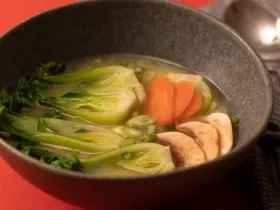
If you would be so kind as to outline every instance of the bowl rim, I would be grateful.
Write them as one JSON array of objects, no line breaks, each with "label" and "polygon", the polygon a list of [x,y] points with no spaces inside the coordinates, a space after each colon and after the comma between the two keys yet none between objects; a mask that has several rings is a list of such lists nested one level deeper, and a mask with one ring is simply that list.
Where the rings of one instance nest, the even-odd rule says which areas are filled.
[{"label": "bowl rim", "polygon": [[[48,164],[43,163],[33,158],[22,153],[12,146],[5,142],[5,140],[0,137],[0,145],[10,153],[18,158],[22,159],[40,169],[52,174],[62,176],[66,176],[77,179],[82,179],[101,182],[116,182],[120,183],[124,182],[147,181],[157,180],[161,179],[172,178],[183,175],[186,173],[190,173],[211,167],[223,161],[225,162],[235,158],[243,153],[253,144],[257,141],[258,137],[263,133],[271,118],[273,109],[273,91],[272,82],[268,71],[264,63],[261,58],[251,46],[247,43],[230,27],[211,16],[199,10],[180,3],[167,0],[134,0],[134,2],[148,3],[160,5],[167,4],[178,9],[183,9],[187,12],[189,12],[193,15],[200,16],[200,18],[218,27],[222,27],[227,34],[232,37],[246,47],[246,49],[250,55],[257,63],[258,69],[267,87],[266,92],[267,104],[262,121],[261,120],[252,137],[244,144],[240,146],[237,150],[233,149],[230,153],[219,157],[213,160],[193,167],[173,170],[175,171],[156,174],[140,176],[125,177],[99,177],[79,172],[56,168]],[[14,31],[18,29],[26,23],[44,15],[49,15],[64,9],[78,7],[81,5],[88,5],[93,6],[96,4],[105,4],[109,2],[130,2],[130,0],[83,0],[85,1],[76,2],[57,7],[32,16],[16,25],[7,31],[0,37],[0,41]],[[6,163],[10,164],[7,160]]]}]

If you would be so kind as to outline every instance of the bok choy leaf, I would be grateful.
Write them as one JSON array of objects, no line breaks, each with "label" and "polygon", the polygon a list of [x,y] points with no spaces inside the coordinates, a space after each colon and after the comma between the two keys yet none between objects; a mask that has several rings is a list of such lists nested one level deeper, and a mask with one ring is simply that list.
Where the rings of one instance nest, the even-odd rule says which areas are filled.
[{"label": "bok choy leaf", "polygon": [[[58,119],[46,118],[38,118],[4,112],[1,117],[0,121],[0,125],[3,130],[25,139],[28,139],[33,142],[49,144],[60,146],[84,152],[95,153],[101,153],[117,149],[123,146],[129,145],[135,143],[136,139],[127,139],[120,136],[111,130],[84,123],[81,123]],[[87,132],[79,132],[82,130]]]},{"label": "bok choy leaf", "polygon": [[57,168],[65,169],[70,170],[77,171],[81,171],[84,169],[83,168],[79,161],[75,156],[71,155],[61,156],[44,149],[40,148],[40,145],[37,144],[28,140],[23,139],[13,135],[7,132],[1,132],[0,134],[5,140],[8,143],[12,146],[16,148],[20,151],[26,155],[30,156],[39,160],[43,162],[51,165]]},{"label": "bok choy leaf", "polygon": [[165,146],[160,145],[155,143],[140,143],[142,144],[137,144],[129,146],[113,151],[109,152],[93,157],[85,159],[80,159],[81,163],[86,167],[91,166],[98,164],[104,164],[109,163],[117,165],[122,167],[128,170],[130,170],[144,174],[152,174],[170,171],[174,169],[174,166],[170,152],[170,148]]}]

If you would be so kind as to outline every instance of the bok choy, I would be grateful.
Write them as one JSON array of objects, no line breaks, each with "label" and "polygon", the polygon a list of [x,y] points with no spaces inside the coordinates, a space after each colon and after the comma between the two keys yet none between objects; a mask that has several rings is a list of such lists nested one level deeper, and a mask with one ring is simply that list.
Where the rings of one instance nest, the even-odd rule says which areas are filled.
[{"label": "bok choy", "polygon": [[26,155],[33,157],[41,161],[42,162],[49,164],[57,168],[65,169],[69,170],[78,171],[83,171],[83,167],[75,156],[71,155],[64,155],[64,156],[53,153],[41,148],[39,144],[32,142],[28,140],[22,139],[7,132],[0,132],[0,136],[6,139],[6,142],[20,151]]},{"label": "bok choy", "polygon": [[129,146],[113,151],[102,154],[95,157],[84,159],[80,159],[80,162],[86,167],[97,165],[100,165],[108,163],[122,167],[129,170],[144,174],[152,174],[170,171],[174,169],[174,165],[172,161],[172,157],[171,156],[169,147],[164,146],[154,143],[140,143],[142,144],[137,144]]},{"label": "bok choy", "polygon": [[[146,97],[143,85],[138,81],[138,77],[146,69],[124,64],[112,65],[82,69],[73,73],[67,71],[64,65],[54,62],[42,64],[37,64],[34,75],[22,77],[14,90],[10,85],[0,91],[0,136],[8,143],[27,155],[58,168],[84,172],[89,172],[85,169],[110,165],[137,174],[153,174],[173,170],[174,166],[169,148],[156,143],[155,125],[156,119],[148,115],[141,115]],[[92,174],[96,174],[93,170]]]},{"label": "bok choy", "polygon": [[116,133],[108,129],[89,124],[81,123],[58,119],[46,118],[38,118],[15,114],[10,113],[5,111],[2,113],[0,125],[1,125],[2,129],[22,138],[27,139],[33,142],[49,144],[60,146],[84,152],[95,153],[100,153],[120,148],[120,147],[132,144],[137,140],[135,139],[126,139],[120,136]]},{"label": "bok choy", "polygon": [[[118,66],[109,66],[96,69],[89,70],[76,73],[72,73],[55,76],[44,76],[40,78],[45,82],[49,82],[48,86],[59,85],[58,92],[53,93],[48,90],[44,89],[37,91],[40,99],[39,103],[53,107],[65,114],[71,115],[93,123],[107,125],[115,125],[122,124],[127,118],[134,111],[144,102],[145,96],[144,88],[139,82],[133,70]],[[67,89],[67,92],[62,91]]]},{"label": "bok choy", "polygon": [[117,125],[123,123],[126,119],[137,107],[137,99],[133,91],[129,90],[121,90],[123,91],[101,92],[95,93],[91,95],[80,93],[67,94],[59,98],[51,98],[40,100],[41,104],[50,106],[66,114],[77,117],[82,119],[96,124],[111,125]]}]

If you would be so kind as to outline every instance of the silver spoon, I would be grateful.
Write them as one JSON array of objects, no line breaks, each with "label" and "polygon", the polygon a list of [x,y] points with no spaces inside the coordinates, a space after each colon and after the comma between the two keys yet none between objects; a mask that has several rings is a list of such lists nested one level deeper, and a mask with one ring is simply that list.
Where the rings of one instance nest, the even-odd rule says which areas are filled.
[{"label": "silver spoon", "polygon": [[224,21],[238,32],[242,38],[250,44],[261,56],[265,60],[280,60],[280,19],[274,16],[274,15],[259,4],[251,0],[239,0],[232,3],[227,9],[224,15]]}]

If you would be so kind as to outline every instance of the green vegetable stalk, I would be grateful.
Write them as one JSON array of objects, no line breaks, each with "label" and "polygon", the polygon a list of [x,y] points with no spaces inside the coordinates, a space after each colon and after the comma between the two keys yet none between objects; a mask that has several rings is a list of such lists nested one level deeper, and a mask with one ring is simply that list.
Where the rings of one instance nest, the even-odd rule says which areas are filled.
[{"label": "green vegetable stalk", "polygon": [[80,159],[81,162],[85,167],[104,164],[109,163],[117,165],[129,170],[144,174],[152,174],[170,171],[174,169],[174,165],[172,161],[172,157],[171,156],[169,147],[164,146],[154,143],[140,143],[142,144],[137,144],[129,146],[99,155],[95,157],[84,159]]},{"label": "green vegetable stalk", "polygon": [[6,131],[22,138],[27,139],[34,142],[41,143],[45,143],[68,148],[85,152],[94,153],[102,153],[107,151],[114,150],[127,145],[133,144],[136,140],[131,138],[127,139],[108,129],[96,126],[91,124],[81,123],[70,121],[58,119],[48,118],[38,118],[4,112],[1,117],[0,126]]},{"label": "green vegetable stalk", "polygon": [[[41,98],[38,102],[53,107],[65,114],[78,117],[82,119],[96,124],[111,125],[120,125],[144,102],[145,96],[144,88],[139,82],[133,70],[118,66],[108,66],[100,68],[84,71],[76,73],[72,73],[55,76],[50,76],[42,77],[43,80],[54,84],[63,84],[67,87],[60,86],[61,91],[67,89],[67,92],[53,93],[42,90],[39,94]],[[72,83],[73,90],[69,91]]]},{"label": "green vegetable stalk", "polygon": [[156,120],[154,117],[146,115],[141,115],[137,116],[129,120],[128,120],[126,124],[131,127],[140,128],[149,126],[154,124]]},{"label": "green vegetable stalk", "polygon": [[111,125],[118,125],[123,123],[126,119],[137,107],[137,99],[135,93],[131,90],[125,89],[120,90],[108,90],[108,92],[102,92],[91,94],[90,96],[86,96],[77,94],[72,94],[71,97],[68,95],[64,97],[58,98],[51,98],[45,99],[40,101],[41,103],[55,108],[63,113],[73,116],[78,117],[82,119],[96,124]]}]

